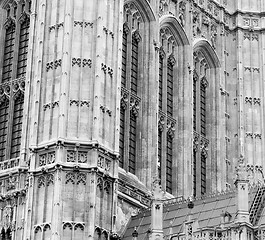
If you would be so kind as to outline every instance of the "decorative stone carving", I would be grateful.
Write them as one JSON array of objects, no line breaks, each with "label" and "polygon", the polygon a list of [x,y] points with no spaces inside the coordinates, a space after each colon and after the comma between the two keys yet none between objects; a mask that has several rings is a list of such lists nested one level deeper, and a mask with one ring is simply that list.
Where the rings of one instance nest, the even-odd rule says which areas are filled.
[{"label": "decorative stone carving", "polygon": [[106,34],[107,36],[108,34],[111,35],[112,38],[114,38],[114,32],[108,29],[107,27],[103,26],[103,30]]},{"label": "decorative stone carving", "polygon": [[171,138],[172,139],[174,138],[175,134],[175,126],[176,122],[170,119],[167,119],[167,136]]},{"label": "decorative stone carving", "polygon": [[164,129],[165,123],[165,116],[161,115],[159,119],[158,125],[158,129],[161,133]]},{"label": "decorative stone carving", "polygon": [[92,60],[90,59],[83,59],[82,61],[82,65],[83,67],[87,67],[91,68],[92,64]]},{"label": "decorative stone carving", "polygon": [[127,92],[123,91],[122,93],[121,102],[121,109],[126,110],[127,108],[128,103],[129,99],[128,96],[129,98],[129,94]]},{"label": "decorative stone carving", "polygon": [[239,157],[238,162],[236,168],[236,176],[237,174],[236,179],[239,180],[246,180],[247,178],[247,169],[244,157],[242,156],[244,155],[240,155],[240,159]]},{"label": "decorative stone carving", "polygon": [[173,54],[170,54],[169,59],[168,57],[168,61],[173,67],[175,65],[176,61],[176,60]]},{"label": "decorative stone carving", "polygon": [[105,106],[101,105],[100,104],[100,108],[102,112],[103,113],[107,113],[109,116],[110,118],[112,115],[112,111]]},{"label": "decorative stone carving", "polygon": [[81,67],[81,58],[72,58],[72,66],[78,65],[77,66]]},{"label": "decorative stone carving", "polygon": [[138,117],[139,112],[140,108],[140,101],[136,98],[132,96],[131,95],[130,104],[130,109],[131,113],[134,117]]},{"label": "decorative stone carving", "polygon": [[200,145],[201,155],[205,158],[209,157],[208,156],[208,150],[209,140],[201,136],[201,140]]},{"label": "decorative stone carving", "polygon": [[14,28],[16,27],[15,23],[15,19],[10,16],[6,19],[6,20],[4,24],[4,27],[5,29]]},{"label": "decorative stone carving", "polygon": [[30,18],[29,14],[24,11],[23,13],[22,11],[22,13],[18,21],[19,21],[20,24],[27,23],[29,24]]},{"label": "decorative stone carving", "polygon": [[98,156],[97,165],[98,167],[103,168],[104,168],[104,160],[105,160],[103,156]]},{"label": "decorative stone carving", "polygon": [[111,185],[109,181],[105,180],[104,183],[104,190],[109,194],[111,189]]},{"label": "decorative stone carving", "polygon": [[129,34],[130,30],[128,23],[129,22],[125,22],[123,25],[123,34],[124,32],[127,36]]},{"label": "decorative stone carving", "polygon": [[207,88],[209,84],[208,83],[207,78],[206,80],[206,76],[203,76],[200,81],[201,81],[201,85],[203,88]]},{"label": "decorative stone carving", "polygon": [[97,182],[97,187],[101,190],[103,190],[103,179],[100,177],[98,177]]},{"label": "decorative stone carving", "polygon": [[88,159],[88,155],[87,152],[78,151],[77,155],[78,157],[78,163],[87,163]]},{"label": "decorative stone carving", "polygon": [[106,75],[108,73],[112,78],[113,74],[113,69],[107,66],[106,64],[102,63],[101,64],[101,68]]},{"label": "decorative stone carving", "polygon": [[245,97],[245,103],[247,104],[248,103],[252,105],[252,97]]},{"label": "decorative stone carving", "polygon": [[44,176],[40,176],[38,179],[38,188],[42,188],[40,187],[45,186],[45,177]]},{"label": "decorative stone carving", "polygon": [[73,58],[72,58],[72,66],[78,65],[76,66],[81,67],[87,67],[91,68],[92,64],[92,60],[90,59]]},{"label": "decorative stone carving", "polygon": [[76,105],[74,106],[80,107],[78,106],[85,107],[83,106],[89,107],[90,105],[90,101],[88,100],[80,100],[70,99],[70,106]]},{"label": "decorative stone carving", "polygon": [[138,42],[138,44],[141,40],[141,36],[139,30],[138,29],[134,31],[132,35],[132,38]]},{"label": "decorative stone carving", "polygon": [[11,175],[13,174],[10,174],[8,179],[7,182],[7,191],[14,190],[16,188],[17,178],[18,177]]},{"label": "decorative stone carving", "polygon": [[179,4],[179,19],[182,26],[183,27],[185,26],[186,12],[186,3],[183,1],[182,0]]},{"label": "decorative stone carving", "polygon": [[216,49],[217,39],[217,25],[213,24],[211,26],[211,43],[213,48]]},{"label": "decorative stone carving", "polygon": [[261,99],[259,98],[253,98],[253,104],[256,105],[261,105]]},{"label": "decorative stone carving", "polygon": [[199,147],[200,141],[199,142],[200,137],[198,133],[194,131],[193,134],[193,151],[197,152]]},{"label": "decorative stone carving", "polygon": [[52,32],[54,30],[58,30],[62,27],[64,27],[64,22],[63,22],[56,24],[49,27],[49,32]]},{"label": "decorative stone carving", "polygon": [[75,185],[76,183],[76,185],[80,185],[81,184],[86,185],[86,181],[87,179],[86,174],[78,171],[74,172],[68,172],[66,175],[65,180],[65,184],[67,184],[71,183]]},{"label": "decorative stone carving", "polygon": [[50,153],[46,153],[39,156],[39,166],[44,166],[48,164],[51,164],[55,162],[55,152],[48,152]]},{"label": "decorative stone carving", "polygon": [[159,5],[159,14],[160,16],[168,12],[169,0],[160,0]]},{"label": "decorative stone carving", "polygon": [[89,26],[92,28],[93,27],[93,23],[92,22],[82,21],[75,20],[74,23],[74,27],[78,27],[78,26],[82,28],[85,27],[85,28]]},{"label": "decorative stone carving", "polygon": [[199,12],[195,10],[193,12],[193,37],[197,37],[201,34],[200,21],[199,16]]},{"label": "decorative stone carving", "polygon": [[48,109],[51,109],[57,107],[55,106],[59,107],[59,101],[54,101],[56,102],[47,103],[43,105],[44,112],[45,111]]}]

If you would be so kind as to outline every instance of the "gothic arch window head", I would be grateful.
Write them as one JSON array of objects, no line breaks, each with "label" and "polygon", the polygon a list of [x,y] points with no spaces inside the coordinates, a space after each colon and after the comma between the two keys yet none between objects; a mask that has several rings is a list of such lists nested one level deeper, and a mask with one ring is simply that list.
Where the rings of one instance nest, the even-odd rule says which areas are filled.
[{"label": "gothic arch window head", "polygon": [[[0,115],[2,116],[0,124],[0,161],[6,160],[19,157],[22,131],[23,108],[24,102],[24,92],[28,50],[29,40],[29,32],[30,22],[29,11],[30,1],[26,0],[16,1],[10,0],[3,6],[3,12],[5,12],[6,19],[3,24],[3,37],[0,45],[3,46],[3,55],[0,56],[0,80],[1,98]],[[6,134],[10,132],[12,134]]]},{"label": "gothic arch window head", "polygon": [[[177,66],[176,57],[178,53],[177,42],[172,32],[169,27],[162,27],[160,30],[160,39],[161,45],[159,55],[159,102],[158,106],[160,119],[158,129],[158,174],[161,180],[161,183],[163,187],[167,192],[172,193],[173,191],[173,165],[174,157],[173,150],[175,142],[175,126],[176,122],[177,110],[174,106],[176,102],[177,90],[178,92],[177,83]],[[161,124],[165,125],[162,128]]]},{"label": "gothic arch window head", "polygon": [[216,83],[217,79],[216,70],[219,66],[219,62],[215,53],[211,48],[210,44],[204,41],[195,44],[193,56],[194,69],[193,70],[193,143],[193,161],[192,165],[193,175],[193,192],[194,196],[199,196],[204,195],[207,191],[207,180],[210,176],[207,175],[207,168],[212,165],[210,161],[214,161],[214,157],[209,157],[211,153],[211,148],[215,143],[213,139],[216,131],[213,127],[217,117],[215,105],[217,101],[215,94],[219,85]]},{"label": "gothic arch window head", "polygon": [[145,30],[152,18],[152,16],[147,15],[148,8],[143,8],[146,4],[149,6],[147,2],[143,1],[134,0],[132,1],[125,1],[124,8],[124,17],[122,41],[122,57],[121,80],[121,95],[120,120],[120,128],[119,147],[120,157],[119,166],[124,169],[124,170],[137,175],[137,154],[140,146],[139,143],[140,120],[141,116],[140,112],[141,104],[141,88],[143,84],[141,77],[143,70],[143,66],[142,62],[144,57],[144,48],[145,50],[144,42]]}]

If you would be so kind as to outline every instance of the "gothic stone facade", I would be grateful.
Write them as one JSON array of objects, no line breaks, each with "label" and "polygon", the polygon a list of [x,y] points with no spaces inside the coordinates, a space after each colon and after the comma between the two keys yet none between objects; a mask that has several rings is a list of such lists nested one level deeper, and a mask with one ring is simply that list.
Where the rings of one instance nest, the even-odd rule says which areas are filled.
[{"label": "gothic stone facade", "polygon": [[264,22],[265,1],[261,0],[48,0],[0,0],[0,162],[1,204],[0,218],[2,239],[93,239],[121,236],[130,217],[151,204],[151,186],[154,176],[161,178],[161,186],[166,192],[165,198],[194,196],[199,197],[208,193],[234,188],[235,167],[238,159],[245,158],[250,184],[262,181],[265,150],[264,79],[265,45]]}]

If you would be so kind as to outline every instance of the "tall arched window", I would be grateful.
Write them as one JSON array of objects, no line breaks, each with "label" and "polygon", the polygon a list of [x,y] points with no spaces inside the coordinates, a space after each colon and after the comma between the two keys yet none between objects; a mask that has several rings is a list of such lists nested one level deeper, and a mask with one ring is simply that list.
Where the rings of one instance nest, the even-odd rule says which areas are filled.
[{"label": "tall arched window", "polygon": [[136,173],[137,164],[136,162],[137,154],[138,120],[137,122],[138,117],[139,107],[141,99],[138,93],[139,91],[139,59],[141,56],[140,49],[142,44],[140,31],[140,25],[144,23],[140,14],[137,8],[132,2],[124,5],[124,19],[122,43],[122,63],[121,84],[122,88],[121,93],[122,97],[121,101],[120,120],[120,138],[119,145],[120,157],[119,166],[134,174]]},{"label": "tall arched window", "polygon": [[209,139],[208,140],[207,119],[207,111],[206,107],[207,101],[208,81],[209,73],[209,66],[202,52],[196,51],[194,54],[194,61],[193,84],[193,121],[194,139],[193,162],[193,188],[194,196],[202,195],[206,193],[206,182],[207,172],[206,168],[207,162]]},{"label": "tall arched window", "polygon": [[5,40],[4,51],[3,69],[2,76],[2,81],[3,83],[11,80],[12,78],[12,70],[14,54],[15,42],[15,27],[16,29],[15,22],[11,20],[6,24],[5,28],[6,28]]},{"label": "tall arched window", "polygon": [[1,104],[0,109],[0,162],[12,158],[19,157],[22,131],[23,106],[24,102],[24,92],[28,50],[30,18],[29,17],[30,7],[31,1],[27,0],[23,0],[16,3],[9,4],[8,2],[3,6],[6,11],[6,20],[4,23],[4,41],[2,45],[4,46],[3,56],[0,56],[0,64],[2,68],[2,71],[0,75],[0,87],[1,91],[0,100]]},{"label": "tall arched window", "polygon": [[176,62],[175,57],[177,54],[176,49],[176,41],[172,33],[169,28],[165,27],[160,30],[160,41],[162,45],[160,49],[159,60],[159,91],[158,89],[159,97],[159,114],[160,118],[158,128],[158,174],[161,180],[161,184],[167,192],[172,193],[173,189],[173,160],[174,162],[173,153],[174,135],[176,120],[177,110],[174,106],[177,93],[176,84]]}]

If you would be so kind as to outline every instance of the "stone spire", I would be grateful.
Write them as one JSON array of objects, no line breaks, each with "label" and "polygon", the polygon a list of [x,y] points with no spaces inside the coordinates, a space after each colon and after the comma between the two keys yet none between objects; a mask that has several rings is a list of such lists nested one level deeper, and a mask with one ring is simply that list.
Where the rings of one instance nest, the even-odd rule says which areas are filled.
[{"label": "stone spire", "polygon": [[152,194],[151,213],[151,231],[150,235],[149,240],[163,240],[163,201],[165,194],[165,192],[161,189],[160,180],[157,178],[155,178],[152,185]]},{"label": "stone spire", "polygon": [[249,208],[248,204],[249,200],[248,192],[248,184],[249,182],[248,177],[247,168],[244,157],[241,155],[238,161],[238,163],[236,167],[236,176],[235,185],[237,190],[236,201],[237,209],[236,218],[236,222],[242,222],[249,223]]}]

